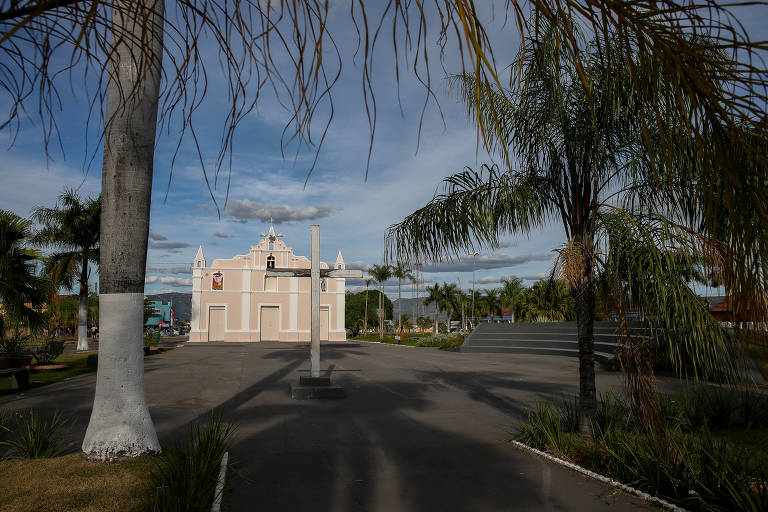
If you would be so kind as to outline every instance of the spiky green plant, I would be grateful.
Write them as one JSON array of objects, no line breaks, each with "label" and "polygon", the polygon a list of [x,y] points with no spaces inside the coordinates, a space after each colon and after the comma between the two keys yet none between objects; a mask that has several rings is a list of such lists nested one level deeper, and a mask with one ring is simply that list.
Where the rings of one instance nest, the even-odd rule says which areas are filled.
[{"label": "spiky green plant", "polygon": [[60,411],[54,411],[50,413],[30,409],[25,411],[19,411],[14,414],[12,419],[6,427],[10,432],[9,439],[0,443],[8,447],[10,457],[34,459],[56,456],[63,452],[66,447],[64,441],[69,422]]},{"label": "spiky green plant", "polygon": [[150,492],[153,510],[160,512],[176,512],[209,511],[216,496],[216,489],[223,455],[228,451],[236,426],[232,423],[224,422],[220,412],[212,411],[207,415],[205,423],[196,422],[190,428],[189,434],[185,443],[166,449],[157,458],[149,479],[151,483]]}]

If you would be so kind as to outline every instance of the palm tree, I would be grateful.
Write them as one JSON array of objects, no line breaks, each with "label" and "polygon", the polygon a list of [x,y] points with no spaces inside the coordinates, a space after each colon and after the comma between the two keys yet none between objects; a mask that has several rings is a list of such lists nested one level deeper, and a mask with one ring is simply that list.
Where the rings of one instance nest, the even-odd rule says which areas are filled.
[{"label": "palm tree", "polygon": [[[101,460],[160,451],[160,445],[148,409],[144,388],[143,353],[143,324],[145,273],[148,244],[153,164],[163,49],[164,0],[115,0],[112,7],[112,51],[107,83],[102,174],[102,205],[100,235],[100,330],[99,365],[93,409],[82,447],[88,457]],[[115,36],[119,34],[136,34],[136,37]]]},{"label": "palm tree", "polygon": [[483,299],[486,314],[492,319],[496,315],[501,316],[502,312],[501,295],[500,290],[496,289],[484,289],[485,294]]},{"label": "palm tree", "polygon": [[381,265],[375,264],[368,269],[368,273],[379,286],[379,329],[380,339],[383,339],[383,327],[384,323],[383,302],[383,283],[391,277],[392,273],[392,267],[385,264]]},{"label": "palm tree", "polygon": [[366,290],[365,299],[365,310],[364,321],[363,332],[366,333],[367,331],[368,308],[368,292],[369,286],[373,283],[373,279],[368,278],[370,279],[365,279]]},{"label": "palm tree", "polygon": [[98,263],[101,207],[101,198],[82,200],[77,192],[67,187],[57,200],[56,206],[52,208],[38,207],[33,210],[32,216],[42,226],[34,238],[35,243],[45,247],[54,248],[55,252],[48,257],[47,270],[56,288],[61,285],[70,290],[74,288],[74,276],[77,275],[79,287],[78,334],[77,351],[88,350],[88,297],[89,263]]},{"label": "palm tree", "polygon": [[432,287],[428,286],[426,288],[427,295],[424,299],[423,303],[426,307],[431,304],[435,304],[434,326],[433,333],[433,337],[437,335],[438,331],[438,316],[443,299],[442,289],[439,284],[435,283]]},{"label": "palm tree", "polygon": [[407,314],[401,314],[403,315],[399,316],[399,320],[401,327],[401,334],[402,332],[402,326],[407,326],[407,329],[410,333],[410,327],[408,323],[408,320],[410,320],[411,316]]},{"label": "palm tree", "polygon": [[502,279],[501,299],[501,303],[503,307],[511,309],[512,315],[512,322],[515,323],[515,312],[519,298],[525,289],[521,279],[512,275],[509,279]]},{"label": "palm tree", "polygon": [[530,322],[535,321],[551,321],[562,322],[573,319],[574,311],[573,299],[565,282],[561,280],[539,280],[530,288],[526,289],[525,294],[521,299],[525,307],[525,320]]},{"label": "palm tree", "polygon": [[7,322],[27,324],[34,329],[43,326],[44,318],[38,310],[44,305],[52,288],[48,279],[37,275],[37,267],[41,256],[39,252],[26,246],[31,237],[31,222],[22,218],[10,211],[0,210],[0,299],[3,309],[0,319],[0,339],[4,338]]},{"label": "palm tree", "polygon": [[395,265],[391,266],[391,272],[392,276],[398,279],[398,334],[402,334],[402,309],[401,284],[403,279],[413,279],[413,275],[410,268],[399,260]]},{"label": "palm tree", "polygon": [[[445,179],[443,193],[387,231],[393,252],[415,258],[439,260],[451,253],[459,255],[485,247],[497,247],[500,233],[529,233],[555,219],[561,220],[568,241],[558,260],[575,302],[579,349],[579,400],[580,430],[589,434],[596,407],[594,359],[595,267],[600,246],[616,242],[622,223],[634,225],[653,216],[657,227],[649,236],[636,236],[632,240],[643,242],[647,252],[623,246],[638,258],[646,257],[646,271],[653,271],[660,287],[671,279],[664,267],[670,252],[651,249],[654,242],[673,246],[672,237],[687,238],[686,248],[696,246],[684,229],[664,222],[659,213],[673,213],[678,205],[665,197],[658,175],[671,176],[674,170],[665,168],[665,160],[647,151],[641,118],[653,118],[654,107],[630,87],[630,63],[609,37],[588,45],[582,41],[576,60],[589,64],[579,68],[557,44],[560,27],[574,23],[564,15],[559,24],[542,20],[537,38],[526,41],[513,68],[522,70],[511,91],[498,91],[467,76],[455,77],[467,106],[475,114],[483,132],[492,140],[491,149],[514,156],[521,169],[505,171],[484,165],[481,172],[468,169]],[[681,283],[673,296],[668,293],[646,294],[644,299],[657,302],[654,309],[661,324],[674,313],[690,322],[698,321],[700,326],[708,321],[695,304],[695,295]],[[697,346],[697,365],[726,364],[730,354],[726,336],[720,329],[696,329],[697,337],[686,342]],[[651,214],[633,208],[643,194],[653,198],[658,209]],[[661,305],[663,299],[674,296],[675,303]],[[502,125],[501,136],[491,127]],[[658,75],[659,87],[663,87],[664,78]],[[584,81],[592,93],[585,93]]]}]

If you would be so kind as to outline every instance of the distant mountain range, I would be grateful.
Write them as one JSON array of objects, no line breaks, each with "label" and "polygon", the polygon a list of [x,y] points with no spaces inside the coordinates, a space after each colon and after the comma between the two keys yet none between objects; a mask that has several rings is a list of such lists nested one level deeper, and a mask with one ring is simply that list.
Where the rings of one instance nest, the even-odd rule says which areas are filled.
[{"label": "distant mountain range", "polygon": [[[424,298],[422,296],[421,301],[421,308],[417,315],[418,302],[418,298],[402,298],[402,314],[407,314],[411,318],[416,318],[419,316],[425,316],[429,318],[434,318],[435,309],[435,305],[431,304],[428,306],[424,306],[423,303]],[[395,317],[398,313],[398,300],[394,298],[393,303],[394,309],[393,309]]]},{"label": "distant mountain range", "polygon": [[149,299],[159,301],[166,303],[172,302],[175,313],[175,318],[180,321],[189,321],[191,317],[191,293],[186,293],[172,292],[150,295],[145,295]]}]

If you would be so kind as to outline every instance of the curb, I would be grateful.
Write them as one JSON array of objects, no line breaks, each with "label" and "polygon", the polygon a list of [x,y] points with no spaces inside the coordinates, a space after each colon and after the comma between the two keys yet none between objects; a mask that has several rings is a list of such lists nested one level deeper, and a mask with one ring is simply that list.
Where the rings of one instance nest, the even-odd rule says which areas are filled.
[{"label": "curb", "polygon": [[228,461],[228,452],[225,452],[221,459],[220,470],[215,490],[214,501],[211,508],[211,512],[220,512],[224,486]]},{"label": "curb", "polygon": [[583,467],[553,456],[542,451],[531,447],[519,441],[513,440],[512,443],[519,448],[526,450],[534,454],[561,465],[584,475],[622,490],[630,494],[632,494],[672,512],[688,512],[687,510],[662,499],[629,486],[618,481],[591,471]]},{"label": "curb", "polygon": [[361,341],[357,343],[363,343],[378,344],[383,345],[396,346],[412,348],[431,348],[429,347],[419,347],[417,346],[400,344],[383,342],[361,340]]}]

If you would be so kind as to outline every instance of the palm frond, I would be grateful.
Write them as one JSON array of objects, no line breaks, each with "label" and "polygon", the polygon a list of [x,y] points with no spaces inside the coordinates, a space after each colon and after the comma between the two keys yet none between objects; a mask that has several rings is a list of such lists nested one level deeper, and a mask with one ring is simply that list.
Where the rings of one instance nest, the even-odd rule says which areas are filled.
[{"label": "palm frond", "polygon": [[714,379],[737,383],[740,375],[739,358],[734,339],[709,313],[707,304],[695,292],[685,277],[685,270],[696,263],[700,250],[698,237],[658,214],[636,213],[614,209],[600,213],[598,220],[606,253],[602,265],[604,271],[613,276],[613,285],[623,298],[624,303],[635,308],[647,317],[652,338],[680,374],[698,379]]},{"label": "palm frond", "polygon": [[428,204],[405,218],[401,223],[390,226],[387,232],[387,252],[405,260],[436,261],[487,247],[497,247],[500,233],[526,233],[548,221],[553,212],[542,198],[542,192],[531,181],[518,181],[512,173],[502,172],[496,167],[483,166],[479,172],[468,168],[463,172],[444,178],[442,193],[436,194]]}]

